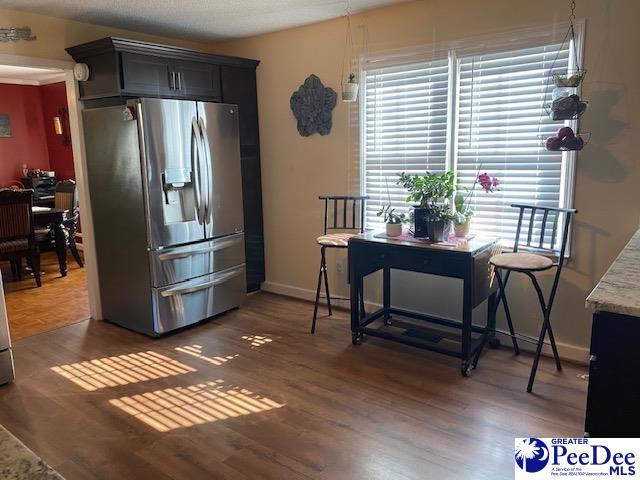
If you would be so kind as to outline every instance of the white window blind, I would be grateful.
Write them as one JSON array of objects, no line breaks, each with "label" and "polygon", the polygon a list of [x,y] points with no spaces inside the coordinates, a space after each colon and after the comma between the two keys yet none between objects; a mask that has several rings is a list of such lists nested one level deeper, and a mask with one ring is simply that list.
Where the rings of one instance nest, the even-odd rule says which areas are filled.
[{"label": "white window blind", "polygon": [[[544,103],[550,103],[553,86],[549,84],[550,68],[563,69],[570,67],[570,46],[551,43],[534,47],[473,56],[457,55],[455,51],[449,52],[450,57],[432,61],[364,69],[361,77],[363,81],[361,139],[363,163],[362,183],[364,193],[370,197],[366,211],[366,228],[383,228],[383,220],[375,215],[381,206],[389,203],[387,185],[392,206],[406,213],[409,209],[405,201],[407,193],[396,184],[398,172],[423,173],[427,170],[437,172],[455,170],[461,186],[471,188],[478,170],[499,178],[502,182],[497,193],[485,193],[477,186],[471,205],[474,210],[472,229],[479,234],[500,236],[506,244],[512,245],[519,211],[510,207],[513,202],[555,207],[568,206],[563,192],[566,170],[563,166],[563,152],[549,152],[542,146],[541,137],[552,136],[563,123],[550,121],[543,109]],[[541,215],[532,232],[539,234]]]},{"label": "white window blind", "polygon": [[[510,246],[513,242],[519,210],[509,207],[514,203],[523,203],[549,207],[560,207],[562,163],[563,152],[549,152],[542,146],[540,136],[552,136],[562,124],[550,120],[543,109],[544,103],[550,102],[553,87],[549,85],[549,72],[555,60],[554,68],[567,69],[570,49],[560,50],[561,45],[549,45],[538,47],[458,59],[458,98],[456,172],[461,185],[471,188],[477,172],[481,170],[499,178],[503,182],[496,193],[486,193],[477,187],[471,203],[473,210],[472,229],[479,234],[497,235]],[[538,234],[542,220],[542,216],[534,226],[533,234]]]},{"label": "white window blind", "polygon": [[409,211],[405,201],[407,193],[396,184],[398,172],[422,173],[427,169],[434,171],[444,171],[446,164],[446,149],[449,69],[447,59],[374,69],[364,71],[363,79],[364,87],[363,126],[362,139],[364,162],[364,191],[371,197],[366,206],[366,228],[383,228],[383,220],[375,215],[381,207],[389,202],[401,212]]}]

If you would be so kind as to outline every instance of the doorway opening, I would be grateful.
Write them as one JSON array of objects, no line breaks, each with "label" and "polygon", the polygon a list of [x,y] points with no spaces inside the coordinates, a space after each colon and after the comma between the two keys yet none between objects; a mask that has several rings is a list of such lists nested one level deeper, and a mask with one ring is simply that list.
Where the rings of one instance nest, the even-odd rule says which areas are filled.
[{"label": "doorway opening", "polygon": [[[80,217],[85,206],[79,199],[77,184],[70,116],[70,105],[67,97],[68,79],[64,69],[0,64],[0,188],[31,192],[31,221],[33,232],[29,255],[23,256],[3,253],[0,241],[0,270],[2,275],[10,334],[13,340],[45,332],[90,318],[91,314]],[[8,224],[12,219],[7,217],[2,220]]]}]

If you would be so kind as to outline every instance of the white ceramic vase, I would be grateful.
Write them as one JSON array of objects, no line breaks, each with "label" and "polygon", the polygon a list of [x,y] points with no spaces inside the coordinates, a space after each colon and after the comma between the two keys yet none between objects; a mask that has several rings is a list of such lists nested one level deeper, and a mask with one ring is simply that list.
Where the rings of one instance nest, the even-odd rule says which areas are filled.
[{"label": "white ceramic vase", "polygon": [[359,83],[352,83],[348,82],[348,83],[343,84],[342,95],[342,100],[345,102],[356,102],[359,87]]},{"label": "white ceramic vase", "polygon": [[386,226],[386,232],[387,236],[392,237],[396,237],[401,235],[402,233],[402,223],[387,223]]}]

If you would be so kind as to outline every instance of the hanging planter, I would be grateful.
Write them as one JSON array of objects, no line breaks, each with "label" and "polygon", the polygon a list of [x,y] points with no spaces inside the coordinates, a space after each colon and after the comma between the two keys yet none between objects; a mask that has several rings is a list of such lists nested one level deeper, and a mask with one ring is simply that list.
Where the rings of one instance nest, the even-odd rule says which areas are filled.
[{"label": "hanging planter", "polygon": [[342,91],[342,100],[345,102],[356,102],[359,88],[359,84],[357,83],[356,78],[354,73],[350,73],[349,77],[347,82],[343,84]]},{"label": "hanging planter", "polygon": [[586,75],[586,70],[582,70],[578,68],[576,69],[571,69],[563,71],[557,71],[552,74],[552,81],[556,87],[575,88],[579,87],[584,79]]},{"label": "hanging planter", "polygon": [[[342,101],[348,103],[357,101],[359,86],[356,76],[353,70],[354,65],[352,61],[353,51],[353,41],[351,21],[351,14],[347,1],[346,18],[346,33],[344,55],[342,61],[341,81],[342,83]],[[350,72],[347,79],[345,77],[345,70]]]},{"label": "hanging planter", "polygon": [[591,138],[590,132],[576,134],[571,127],[565,126],[560,128],[555,136],[539,135],[542,145],[549,151],[581,151]]}]

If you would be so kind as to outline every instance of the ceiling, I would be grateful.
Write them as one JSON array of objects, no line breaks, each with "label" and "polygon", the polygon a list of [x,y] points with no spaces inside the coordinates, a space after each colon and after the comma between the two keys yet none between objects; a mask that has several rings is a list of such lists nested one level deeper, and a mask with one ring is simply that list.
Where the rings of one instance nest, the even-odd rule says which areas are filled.
[{"label": "ceiling", "polygon": [[347,4],[353,12],[390,4],[399,3],[405,0],[177,0],[2,0],[2,7],[17,10],[23,10],[90,23],[121,28],[144,33],[185,38],[191,40],[206,41],[249,36],[331,19],[345,15]]},{"label": "ceiling", "polygon": [[0,83],[35,85],[42,85],[60,81],[64,81],[64,71],[57,69],[48,69],[0,65]]}]

